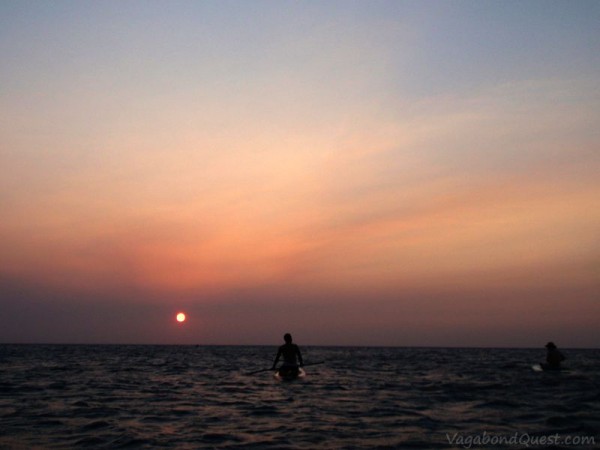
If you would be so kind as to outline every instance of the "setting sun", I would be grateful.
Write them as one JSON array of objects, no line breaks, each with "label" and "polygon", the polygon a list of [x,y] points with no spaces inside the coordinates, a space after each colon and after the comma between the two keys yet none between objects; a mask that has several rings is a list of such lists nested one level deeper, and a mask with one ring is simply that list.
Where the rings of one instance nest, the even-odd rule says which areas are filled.
[{"label": "setting sun", "polygon": [[176,317],[177,321],[180,322],[180,323],[185,321],[186,319],[186,315],[183,313],[178,313]]}]

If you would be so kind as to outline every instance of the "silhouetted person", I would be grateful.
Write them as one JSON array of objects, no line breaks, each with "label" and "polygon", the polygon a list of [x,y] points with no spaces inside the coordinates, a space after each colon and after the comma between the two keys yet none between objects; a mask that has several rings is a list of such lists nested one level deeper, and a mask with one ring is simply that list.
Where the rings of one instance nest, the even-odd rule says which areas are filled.
[{"label": "silhouetted person", "polygon": [[283,363],[278,372],[281,376],[293,375],[297,375],[299,371],[299,367],[303,365],[302,355],[298,346],[292,343],[292,338],[291,334],[287,333],[284,336],[285,344],[279,347],[277,354],[273,363],[272,370],[274,370],[280,358],[283,356]]},{"label": "silhouetted person", "polygon": [[546,363],[547,361],[547,367],[551,369],[561,369],[561,363],[565,358],[562,353],[558,350],[557,346],[552,342],[548,342],[545,346],[547,350]]}]

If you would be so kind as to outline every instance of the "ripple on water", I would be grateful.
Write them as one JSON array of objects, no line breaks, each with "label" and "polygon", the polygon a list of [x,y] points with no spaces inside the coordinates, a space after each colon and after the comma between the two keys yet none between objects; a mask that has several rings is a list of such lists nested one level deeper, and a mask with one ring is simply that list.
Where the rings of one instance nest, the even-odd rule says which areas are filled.
[{"label": "ripple on water", "polygon": [[299,382],[279,383],[268,372],[247,377],[244,373],[254,370],[258,361],[272,358],[273,347],[70,346],[0,346],[2,377],[0,384],[0,449],[37,448],[162,448],[183,450],[205,448],[327,449],[332,448],[429,448],[448,445],[445,433],[548,433],[552,431],[598,436],[600,411],[599,351],[569,351],[569,363],[582,366],[578,373],[538,374],[528,369],[539,357],[539,350],[415,349],[311,347],[304,349],[305,360],[336,362],[307,368],[307,377]]}]

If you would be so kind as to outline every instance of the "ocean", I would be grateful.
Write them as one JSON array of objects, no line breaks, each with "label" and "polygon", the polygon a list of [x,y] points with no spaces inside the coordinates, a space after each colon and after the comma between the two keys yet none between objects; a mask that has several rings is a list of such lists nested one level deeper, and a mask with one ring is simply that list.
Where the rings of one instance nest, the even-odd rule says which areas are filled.
[{"label": "ocean", "polygon": [[269,367],[277,347],[256,346],[48,345],[0,345],[0,449],[162,449],[365,449],[426,448],[600,448],[600,350],[561,349],[568,358],[563,372],[535,372],[530,366],[545,359],[545,349],[302,347],[305,363],[324,363],[306,366],[307,377],[292,381],[276,380],[270,372],[247,373]]}]

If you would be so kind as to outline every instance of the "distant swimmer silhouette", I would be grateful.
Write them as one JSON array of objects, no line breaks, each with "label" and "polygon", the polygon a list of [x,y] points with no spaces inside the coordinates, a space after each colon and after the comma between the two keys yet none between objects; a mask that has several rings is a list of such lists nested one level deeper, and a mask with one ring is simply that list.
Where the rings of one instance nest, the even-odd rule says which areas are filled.
[{"label": "distant swimmer silhouette", "polygon": [[278,370],[279,375],[285,377],[298,375],[299,369],[303,364],[302,356],[299,347],[295,344],[292,343],[292,338],[291,334],[287,333],[284,336],[285,344],[279,347],[278,351],[272,366],[272,370],[275,370],[277,364],[283,355],[283,364]]},{"label": "distant swimmer silhouette", "polygon": [[556,370],[561,368],[561,362],[565,360],[564,356],[558,349],[556,345],[552,342],[548,342],[545,347],[547,348],[546,364],[543,364],[544,369],[552,369]]}]

